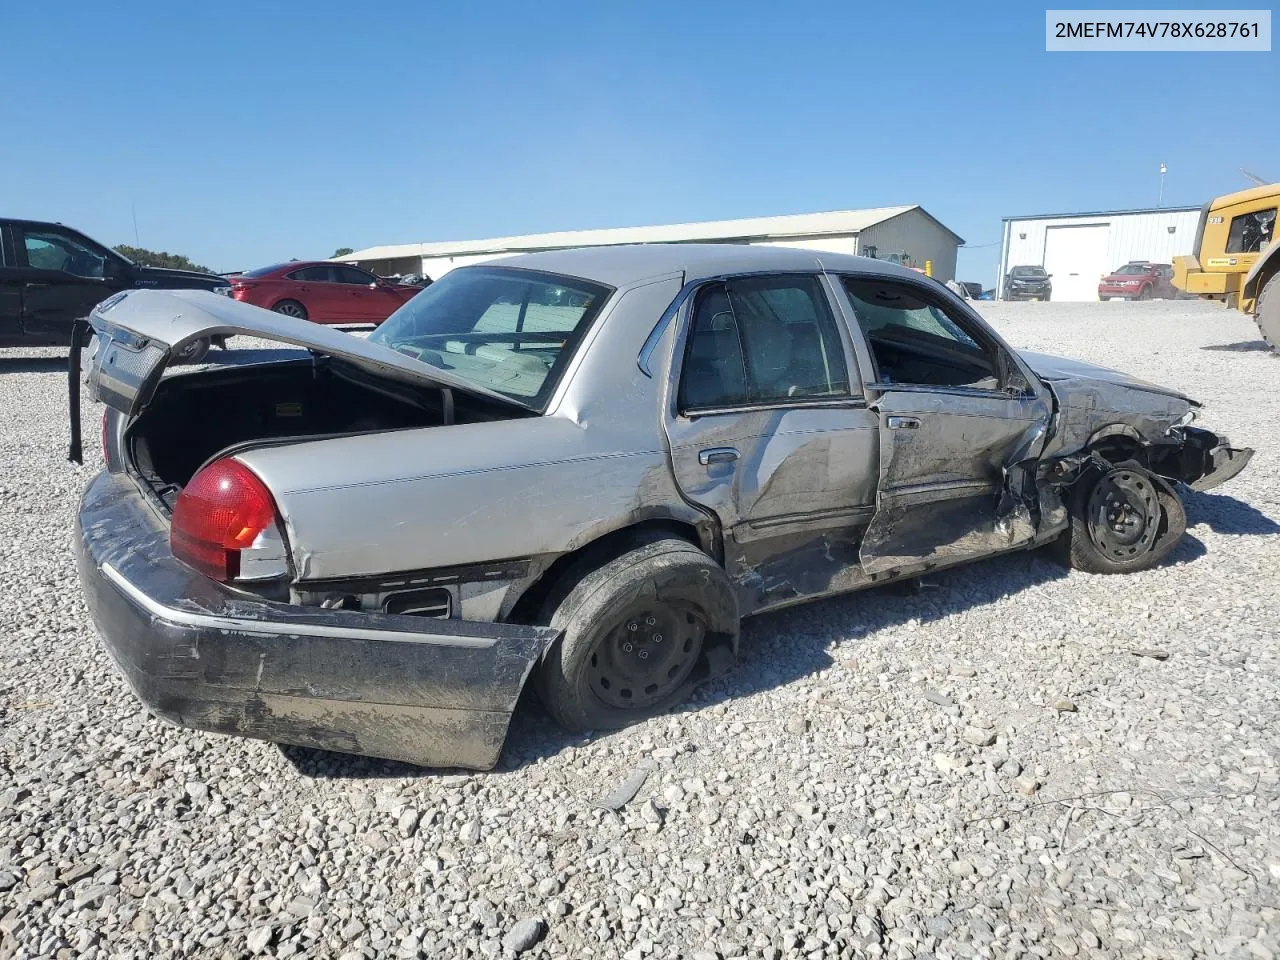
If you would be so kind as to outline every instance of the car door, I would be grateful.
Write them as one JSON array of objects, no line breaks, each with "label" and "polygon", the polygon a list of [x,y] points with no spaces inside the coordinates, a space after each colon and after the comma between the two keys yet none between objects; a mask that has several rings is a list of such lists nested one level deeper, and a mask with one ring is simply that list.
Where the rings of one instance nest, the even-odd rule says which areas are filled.
[{"label": "car door", "polygon": [[23,344],[21,316],[22,292],[24,281],[18,268],[13,250],[10,226],[6,223],[0,221],[0,347],[19,345]]},{"label": "car door", "polygon": [[350,320],[350,307],[345,286],[336,282],[332,267],[328,265],[313,265],[293,271],[285,278],[294,282],[294,289],[287,295],[302,303],[307,312],[307,319],[321,323],[340,323]]},{"label": "car door", "polygon": [[347,292],[348,314],[351,321],[377,323],[387,318],[403,301],[393,293],[389,284],[380,283],[374,275],[347,265],[334,265],[335,277]]},{"label": "car door", "polygon": [[685,305],[672,378],[666,426],[676,480],[684,496],[717,516],[723,533],[725,567],[737,588],[743,614],[847,588],[861,581],[857,544],[874,511],[877,456],[876,415],[867,408],[847,335],[832,310],[828,283],[817,273],[724,278],[702,285]]},{"label": "car door", "polygon": [[944,292],[907,279],[847,275],[840,285],[870,354],[874,377],[867,390],[878,418],[880,455],[876,511],[861,545],[860,558],[867,575],[918,570],[972,559],[1028,543],[1036,533],[1035,459],[1043,445],[1052,412],[1047,393],[1025,367],[973,313]]},{"label": "car door", "polygon": [[127,285],[128,264],[115,254],[74,231],[53,225],[24,224],[14,223],[13,235],[22,283],[22,321],[24,338],[30,343],[69,344],[72,321],[87,316],[94,305]]}]

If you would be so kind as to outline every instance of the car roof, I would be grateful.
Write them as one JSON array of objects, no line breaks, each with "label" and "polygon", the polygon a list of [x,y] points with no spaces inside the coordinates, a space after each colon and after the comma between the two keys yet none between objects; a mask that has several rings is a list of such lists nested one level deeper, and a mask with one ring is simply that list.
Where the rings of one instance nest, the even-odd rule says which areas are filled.
[{"label": "car roof", "polygon": [[330,261],[309,261],[295,260],[250,269],[264,276],[268,274],[316,266],[356,266],[349,264],[336,264]]},{"label": "car roof", "polygon": [[689,280],[725,274],[776,271],[815,271],[821,267],[833,272],[878,273],[917,278],[920,274],[886,261],[835,253],[768,245],[731,244],[655,243],[648,244],[584,247],[532,253],[502,258],[458,269],[470,269],[487,266],[503,266],[551,272],[599,282],[618,288],[682,271]]}]

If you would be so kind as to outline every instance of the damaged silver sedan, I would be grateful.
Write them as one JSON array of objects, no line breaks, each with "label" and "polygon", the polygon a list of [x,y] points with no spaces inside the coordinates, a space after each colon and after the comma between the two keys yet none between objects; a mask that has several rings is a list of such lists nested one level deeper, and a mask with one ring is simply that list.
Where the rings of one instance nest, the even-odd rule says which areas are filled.
[{"label": "damaged silver sedan", "polygon": [[[545,252],[456,269],[405,304],[366,341],[208,293],[142,291],[115,296],[97,308],[89,390],[107,405],[103,434],[107,466],[84,493],[77,536],[82,580],[98,630],[134,691],[155,714],[193,728],[435,765],[493,766],[521,691],[531,681],[552,716],[571,730],[613,728],[678,704],[698,682],[733,661],[741,617],[1010,551],[1047,546],[1073,567],[1096,573],[1139,572],[1166,558],[1186,529],[1179,485],[1208,490],[1243,470],[1251,454],[1192,424],[1196,401],[1114,371],[1015,351],[941,284],[879,261],[768,247],[669,245]],[[166,371],[188,342],[247,333],[295,348],[262,363]]]}]

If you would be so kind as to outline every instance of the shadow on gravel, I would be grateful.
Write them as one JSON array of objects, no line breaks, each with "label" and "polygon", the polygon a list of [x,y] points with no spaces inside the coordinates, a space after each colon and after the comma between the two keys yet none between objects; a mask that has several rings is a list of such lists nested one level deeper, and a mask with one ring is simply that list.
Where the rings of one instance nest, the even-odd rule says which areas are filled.
[{"label": "shadow on gravel", "polygon": [[1216,533],[1232,535],[1266,535],[1280,533],[1280,524],[1248,503],[1227,495],[1207,493],[1188,492],[1184,498],[1189,527],[1204,522]]},{"label": "shadow on gravel", "polygon": [[68,367],[68,359],[64,357],[36,357],[24,356],[22,357],[0,357],[0,374],[11,373],[42,373],[57,372],[66,374]]},{"label": "shadow on gravel", "polygon": [[1268,352],[1272,348],[1263,340],[1255,340],[1251,341],[1245,341],[1228,344],[1208,345],[1200,348],[1207,351],[1234,352]]}]

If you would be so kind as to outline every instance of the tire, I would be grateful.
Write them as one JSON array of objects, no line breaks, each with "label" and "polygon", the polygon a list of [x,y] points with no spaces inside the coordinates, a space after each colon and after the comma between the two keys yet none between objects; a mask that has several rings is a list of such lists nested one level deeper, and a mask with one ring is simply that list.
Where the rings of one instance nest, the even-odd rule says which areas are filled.
[{"label": "tire", "polygon": [[1148,286],[1141,290],[1137,299],[1144,301],[1150,301],[1153,297],[1153,292],[1152,287]]},{"label": "tire", "polygon": [[1100,302],[1109,302],[1112,298],[1108,296],[1101,296],[1100,294],[1099,298]]},{"label": "tire", "polygon": [[[1128,462],[1116,465],[1111,471],[1092,474],[1073,488],[1067,501],[1069,528],[1053,546],[1058,559],[1071,568],[1094,574],[1136,573],[1158,566],[1176,546],[1186,531],[1186,515],[1181,499],[1169,487],[1135,464]],[[1118,526],[1107,521],[1117,516],[1116,505],[1122,508]]]},{"label": "tire", "polygon": [[282,314],[304,320],[308,320],[308,314],[306,308],[298,301],[291,299],[284,299],[273,305],[272,310]]},{"label": "tire", "polygon": [[1255,307],[1255,319],[1264,339],[1274,351],[1280,351],[1280,271],[1269,279],[1258,296]]},{"label": "tire", "polygon": [[695,545],[672,537],[657,537],[598,567],[580,568],[576,579],[571,571],[565,589],[553,593],[543,620],[563,633],[546,654],[535,675],[535,688],[548,711],[563,728],[573,731],[620,728],[665,711],[685,700],[705,673],[704,661],[707,648],[716,641],[736,642],[738,623],[736,602],[724,570]]},{"label": "tire", "polygon": [[201,362],[209,351],[211,344],[209,338],[200,338],[184,346],[174,357],[174,362],[181,364],[195,364]]}]

